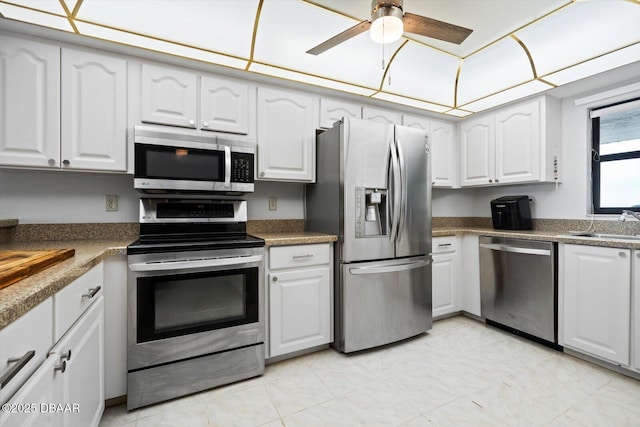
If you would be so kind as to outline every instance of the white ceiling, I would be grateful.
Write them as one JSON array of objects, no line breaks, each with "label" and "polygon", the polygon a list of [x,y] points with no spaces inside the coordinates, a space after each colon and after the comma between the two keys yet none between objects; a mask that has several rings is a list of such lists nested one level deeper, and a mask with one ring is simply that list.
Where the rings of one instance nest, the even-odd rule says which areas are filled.
[{"label": "white ceiling", "polygon": [[370,0],[52,0],[0,0],[0,13],[6,18],[35,24],[224,66],[296,81],[455,116],[463,116],[640,60],[640,0],[404,0],[404,11],[474,29],[472,33],[460,46],[412,34],[384,47],[373,42],[363,33],[317,56],[306,54],[307,50],[361,21],[370,18]]}]

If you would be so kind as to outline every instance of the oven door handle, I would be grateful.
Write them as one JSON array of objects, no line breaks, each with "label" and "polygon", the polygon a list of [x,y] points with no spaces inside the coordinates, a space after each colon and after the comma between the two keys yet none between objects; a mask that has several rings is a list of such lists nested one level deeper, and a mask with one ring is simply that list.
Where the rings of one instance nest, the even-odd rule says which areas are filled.
[{"label": "oven door handle", "polygon": [[139,272],[158,271],[180,270],[184,270],[213,267],[236,265],[243,265],[249,263],[259,262],[263,260],[263,255],[246,256],[223,258],[216,258],[168,261],[140,263],[133,263],[128,265],[131,271]]}]

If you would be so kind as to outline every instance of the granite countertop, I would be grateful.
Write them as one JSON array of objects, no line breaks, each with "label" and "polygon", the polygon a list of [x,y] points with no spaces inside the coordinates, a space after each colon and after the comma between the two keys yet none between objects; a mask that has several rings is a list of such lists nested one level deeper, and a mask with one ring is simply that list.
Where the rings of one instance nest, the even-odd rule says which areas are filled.
[{"label": "granite countertop", "polygon": [[251,234],[257,237],[264,239],[266,246],[273,246],[292,245],[305,244],[328,243],[337,241],[337,235],[306,231],[284,231],[282,232],[252,232]]},{"label": "granite countertop", "polygon": [[560,232],[556,231],[520,230],[497,230],[492,228],[472,227],[434,227],[432,230],[432,236],[437,237],[468,234],[492,236],[496,237],[517,238],[532,240],[538,240],[551,241],[563,243],[631,249],[640,249],[640,240],[634,241],[611,238],[595,238],[574,236],[570,236],[568,231],[564,231]]},{"label": "granite countertop", "polygon": [[0,251],[9,250],[41,250],[75,248],[75,256],[45,269],[33,275],[0,290],[0,330],[8,325],[31,309],[69,284],[106,258],[113,255],[126,254],[126,248],[133,240],[61,240],[63,241],[17,242],[0,244]]}]

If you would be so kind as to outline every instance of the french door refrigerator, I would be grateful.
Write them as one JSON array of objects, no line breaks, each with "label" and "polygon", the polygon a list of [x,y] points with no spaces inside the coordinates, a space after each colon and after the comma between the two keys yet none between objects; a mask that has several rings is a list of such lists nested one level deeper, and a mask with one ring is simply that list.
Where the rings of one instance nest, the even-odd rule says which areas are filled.
[{"label": "french door refrigerator", "polygon": [[340,351],[347,353],[391,343],[420,334],[432,327],[431,284],[431,178],[428,133],[416,129],[345,117],[332,128],[317,135],[317,182],[306,186],[306,213],[307,229],[339,235],[334,264],[335,329],[333,346]]}]

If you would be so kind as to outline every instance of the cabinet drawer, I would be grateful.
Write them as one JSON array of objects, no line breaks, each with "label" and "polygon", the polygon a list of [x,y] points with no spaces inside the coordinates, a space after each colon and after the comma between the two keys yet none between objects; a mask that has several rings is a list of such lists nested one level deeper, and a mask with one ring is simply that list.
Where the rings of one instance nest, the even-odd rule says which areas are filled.
[{"label": "cabinet drawer", "polygon": [[456,236],[447,236],[443,237],[436,237],[432,239],[432,253],[456,252],[457,248],[457,240]]},{"label": "cabinet drawer", "polygon": [[54,317],[54,342],[58,341],[80,316],[96,299],[100,295],[102,295],[103,277],[103,264],[100,263],[53,296],[54,309],[53,313]]},{"label": "cabinet drawer", "polygon": [[[45,359],[47,352],[53,344],[51,321],[53,314],[53,307],[52,298],[49,298],[0,331],[0,375],[3,384],[0,388],[0,403],[4,403],[29,377]],[[15,361],[9,362],[10,358]]]},{"label": "cabinet drawer", "polygon": [[272,270],[276,269],[304,267],[318,265],[329,264],[330,260],[330,244],[311,244],[309,245],[297,245],[273,247],[269,248],[269,268]]}]

